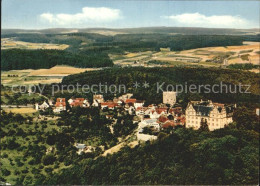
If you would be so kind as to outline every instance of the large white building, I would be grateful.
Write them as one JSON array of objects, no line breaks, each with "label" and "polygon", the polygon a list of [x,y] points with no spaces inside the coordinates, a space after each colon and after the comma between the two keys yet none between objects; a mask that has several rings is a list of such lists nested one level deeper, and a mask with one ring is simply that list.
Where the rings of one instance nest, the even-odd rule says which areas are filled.
[{"label": "large white building", "polygon": [[217,103],[213,103],[213,102],[209,100],[210,101],[193,101],[189,103],[186,109],[186,127],[189,128],[199,129],[201,124],[202,119],[207,122],[210,131],[217,129],[222,128],[232,122],[233,122],[232,117],[234,107],[232,106],[226,106],[223,104]]}]

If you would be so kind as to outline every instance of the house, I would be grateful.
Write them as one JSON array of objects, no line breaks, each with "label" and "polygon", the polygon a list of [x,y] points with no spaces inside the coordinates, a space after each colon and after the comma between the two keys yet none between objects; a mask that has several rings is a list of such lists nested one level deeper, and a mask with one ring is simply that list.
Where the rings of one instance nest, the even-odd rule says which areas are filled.
[{"label": "house", "polygon": [[158,122],[163,123],[164,123],[169,120],[168,117],[164,116],[165,115],[161,115],[158,119]]},{"label": "house", "polygon": [[173,121],[170,120],[166,121],[166,122],[162,124],[162,128],[165,129],[171,127],[175,127],[176,125],[177,124]]},{"label": "house", "polygon": [[131,98],[133,95],[132,93],[129,93],[125,94],[119,97],[118,99],[121,100],[126,101],[126,100]]},{"label": "house", "polygon": [[55,107],[53,111],[53,112],[60,113],[61,111],[65,111],[66,109],[66,102],[65,98],[57,98],[55,105]]},{"label": "house", "polygon": [[94,147],[90,146],[86,146],[85,144],[75,143],[74,146],[78,149],[77,154],[82,155],[84,153],[90,153],[94,151],[95,150]]},{"label": "house", "polygon": [[104,101],[103,95],[99,94],[95,95],[93,95],[93,102],[92,106],[97,107],[101,104],[99,103],[103,103]]},{"label": "house", "polygon": [[124,101],[121,99],[115,98],[114,97],[113,102],[118,104],[119,105],[123,105]]},{"label": "house", "polygon": [[37,103],[35,105],[35,109],[38,110],[45,110],[51,106],[45,101],[40,105]]},{"label": "house", "polygon": [[135,108],[142,107],[143,107],[144,103],[144,101],[142,100],[137,100],[134,102],[134,106]]},{"label": "house", "polygon": [[149,114],[150,118],[153,119],[157,119],[162,115],[167,115],[167,112],[168,108],[156,108],[152,110],[151,110]]},{"label": "house", "polygon": [[138,116],[142,116],[146,114],[148,112],[145,112],[149,110],[149,108],[147,107],[137,107],[135,111],[136,111],[136,115]]},{"label": "house", "polygon": [[191,127],[195,129],[199,129],[201,124],[202,119],[203,120],[207,122],[210,131],[217,129],[222,128],[232,122],[233,122],[232,118],[234,107],[233,105],[229,106],[219,103],[213,103],[213,102],[209,100],[208,101],[204,101],[200,100],[202,101],[191,101],[188,105],[186,109],[186,127]]},{"label": "house", "polygon": [[107,108],[112,110],[113,109],[117,108],[119,105],[118,104],[111,101],[107,101],[109,102],[105,102],[101,103],[101,109]]},{"label": "house", "polygon": [[95,107],[99,107],[100,104],[97,100],[93,100],[92,106]]},{"label": "house", "polygon": [[161,130],[160,129],[160,125],[157,121],[156,119],[147,119],[145,120],[144,120],[138,123],[138,131],[136,135],[137,136],[137,140],[140,141],[145,141],[156,140],[157,138],[157,136],[149,134],[144,134],[143,131],[144,131],[143,128],[148,127],[152,127],[157,131]]},{"label": "house", "polygon": [[136,101],[136,99],[126,99],[125,102],[125,104],[129,104],[130,103],[134,104]]},{"label": "house", "polygon": [[148,126],[149,127],[153,127],[159,131],[160,129],[160,125],[157,121],[157,119],[147,119],[145,120],[144,120],[138,123],[138,129],[141,129]]},{"label": "house", "polygon": [[90,104],[87,99],[81,98],[79,98],[73,99],[72,98],[68,100],[69,105],[72,107],[77,107],[77,106],[85,108],[88,107],[90,107]]},{"label": "house", "polygon": [[113,119],[113,115],[106,115],[106,119]]}]

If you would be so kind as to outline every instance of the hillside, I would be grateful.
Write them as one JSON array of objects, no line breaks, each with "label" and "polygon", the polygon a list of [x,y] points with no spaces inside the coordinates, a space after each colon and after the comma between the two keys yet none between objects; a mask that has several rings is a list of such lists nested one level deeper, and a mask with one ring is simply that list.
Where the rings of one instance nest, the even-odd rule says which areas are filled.
[{"label": "hillside", "polygon": [[[216,84],[220,85],[220,83],[229,85],[233,88],[230,90],[234,90],[234,86],[239,84],[246,85],[250,85],[249,93],[226,93],[225,86],[221,92],[218,88],[219,93],[207,92],[202,88],[201,92],[193,93],[184,91],[179,95],[179,99],[184,103],[191,99],[195,99],[199,100],[202,98],[211,99],[217,102],[221,102],[225,103],[248,102],[256,103],[260,94],[259,90],[259,75],[251,72],[243,72],[236,70],[232,70],[217,68],[196,68],[186,67],[164,68],[151,68],[137,67],[135,68],[113,68],[100,71],[93,71],[64,77],[62,84],[76,84],[78,83],[82,85],[86,84],[90,86],[99,83],[110,85],[112,84],[117,86],[121,84],[126,86],[127,91],[133,92],[136,97],[147,101],[147,104],[152,103],[160,103],[162,91],[157,92],[157,83],[160,85],[164,83],[163,89],[167,89],[167,85],[183,85],[183,87],[193,84],[197,86],[202,85],[208,85],[212,86]],[[149,88],[138,87],[136,90],[133,86],[136,81],[142,85],[145,81],[149,83]],[[104,94],[110,98],[115,94]],[[245,89],[246,87],[241,88]]]},{"label": "hillside", "polygon": [[127,147],[116,154],[95,160],[89,158],[82,161],[47,178],[39,178],[38,182],[50,185],[56,184],[97,185],[101,184],[112,185],[127,185],[158,184],[162,185],[209,184],[218,184],[222,185],[229,184],[258,184],[258,133],[250,131],[225,128],[211,133],[184,129],[178,129],[168,136],[165,133],[160,135],[161,140],[143,145],[139,145],[132,149]]},{"label": "hillside", "polygon": [[50,68],[59,65],[68,65],[76,67],[84,68],[93,67],[100,67],[113,66],[113,62],[109,58],[107,54],[101,53],[98,54],[94,52],[85,54],[73,54],[67,51],[57,50],[50,50],[46,49],[38,50],[12,49],[7,50],[1,50],[1,70],[7,71],[8,70],[36,69],[46,68]]}]

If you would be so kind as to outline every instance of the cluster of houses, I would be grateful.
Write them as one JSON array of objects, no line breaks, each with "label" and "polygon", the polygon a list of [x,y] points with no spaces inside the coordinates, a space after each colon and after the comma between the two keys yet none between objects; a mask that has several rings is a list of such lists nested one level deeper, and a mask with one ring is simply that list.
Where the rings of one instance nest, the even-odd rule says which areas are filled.
[{"label": "cluster of houses", "polygon": [[[93,102],[91,103],[86,98],[71,98],[66,102],[66,98],[57,98],[55,103],[53,105],[52,101],[46,102],[40,105],[36,104],[36,110],[44,110],[50,107],[56,114],[67,110],[67,104],[71,107],[80,107],[84,108],[93,107],[98,107],[102,110],[113,110],[119,108],[126,112],[139,118],[139,122],[137,132],[137,136],[138,140],[143,140],[145,141],[158,138],[156,135],[146,134],[147,130],[144,128],[149,128],[149,131],[154,131],[155,133],[170,127],[183,126],[190,128],[199,129],[202,121],[207,123],[210,131],[217,129],[222,128],[232,122],[232,116],[235,106],[233,105],[226,105],[218,103],[214,103],[210,100],[206,101],[191,101],[188,105],[185,111],[180,107],[174,107],[176,102],[177,92],[163,92],[163,103],[157,105],[153,104],[144,106],[145,101],[133,98],[133,94],[128,93],[112,100],[106,100],[105,102],[103,95],[99,94],[97,95],[93,95]],[[107,115],[107,119],[113,119],[113,115]]]}]

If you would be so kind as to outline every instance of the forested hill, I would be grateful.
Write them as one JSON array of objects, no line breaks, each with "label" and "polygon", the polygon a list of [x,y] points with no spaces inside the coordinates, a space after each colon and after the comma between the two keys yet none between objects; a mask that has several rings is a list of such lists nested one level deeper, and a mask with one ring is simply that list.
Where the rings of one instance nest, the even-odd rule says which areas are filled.
[{"label": "forested hill", "polygon": [[133,149],[126,147],[118,153],[105,157],[101,157],[96,160],[90,158],[81,161],[72,166],[46,178],[43,177],[38,179],[37,183],[50,185],[63,184],[90,185],[98,185],[102,184],[109,185],[129,185],[156,184],[177,185],[190,184],[194,185],[209,184],[217,184],[221,185],[232,184],[258,184],[258,153],[259,137],[257,132],[246,130],[239,130],[234,126],[228,128],[222,129],[211,132],[194,131],[191,129],[176,129],[169,137],[164,133],[159,134],[159,140],[151,144],[147,144],[142,147],[138,146]]},{"label": "forested hill", "polygon": [[112,61],[107,54],[103,53],[88,52],[87,54],[75,54],[67,51],[57,50],[31,50],[13,49],[8,50],[1,50],[1,70],[10,70],[31,69],[50,68],[57,65],[67,65],[84,68],[91,67],[101,67],[114,66]]},{"label": "forested hill", "polygon": [[[63,79],[62,84],[78,84],[85,85],[83,84],[91,85],[100,83],[109,85],[114,84],[117,86],[121,84],[126,86],[128,92],[133,92],[136,97],[140,99],[146,100],[147,104],[156,103],[162,103],[162,91],[157,92],[157,83],[161,84],[166,83],[161,87],[165,90],[167,85],[176,85],[180,84],[184,86],[193,84],[196,85],[211,85],[211,87],[215,84],[220,85],[221,82],[228,85],[239,85],[240,83],[243,85],[250,85],[250,93],[226,93],[224,88],[222,93],[204,93],[202,90],[201,93],[196,93],[184,92],[178,96],[179,100],[187,103],[188,100],[212,99],[214,101],[226,103],[231,103],[246,102],[257,103],[260,95],[259,80],[259,75],[254,73],[235,70],[222,69],[218,68],[193,68],[185,67],[163,68],[151,68],[134,67],[130,68],[112,68],[99,71],[95,71],[84,73],[68,76]],[[148,88],[141,87],[135,89],[132,85],[136,82],[140,83],[140,87],[144,82],[150,83]],[[108,98],[112,99],[115,94],[109,94]]]}]

